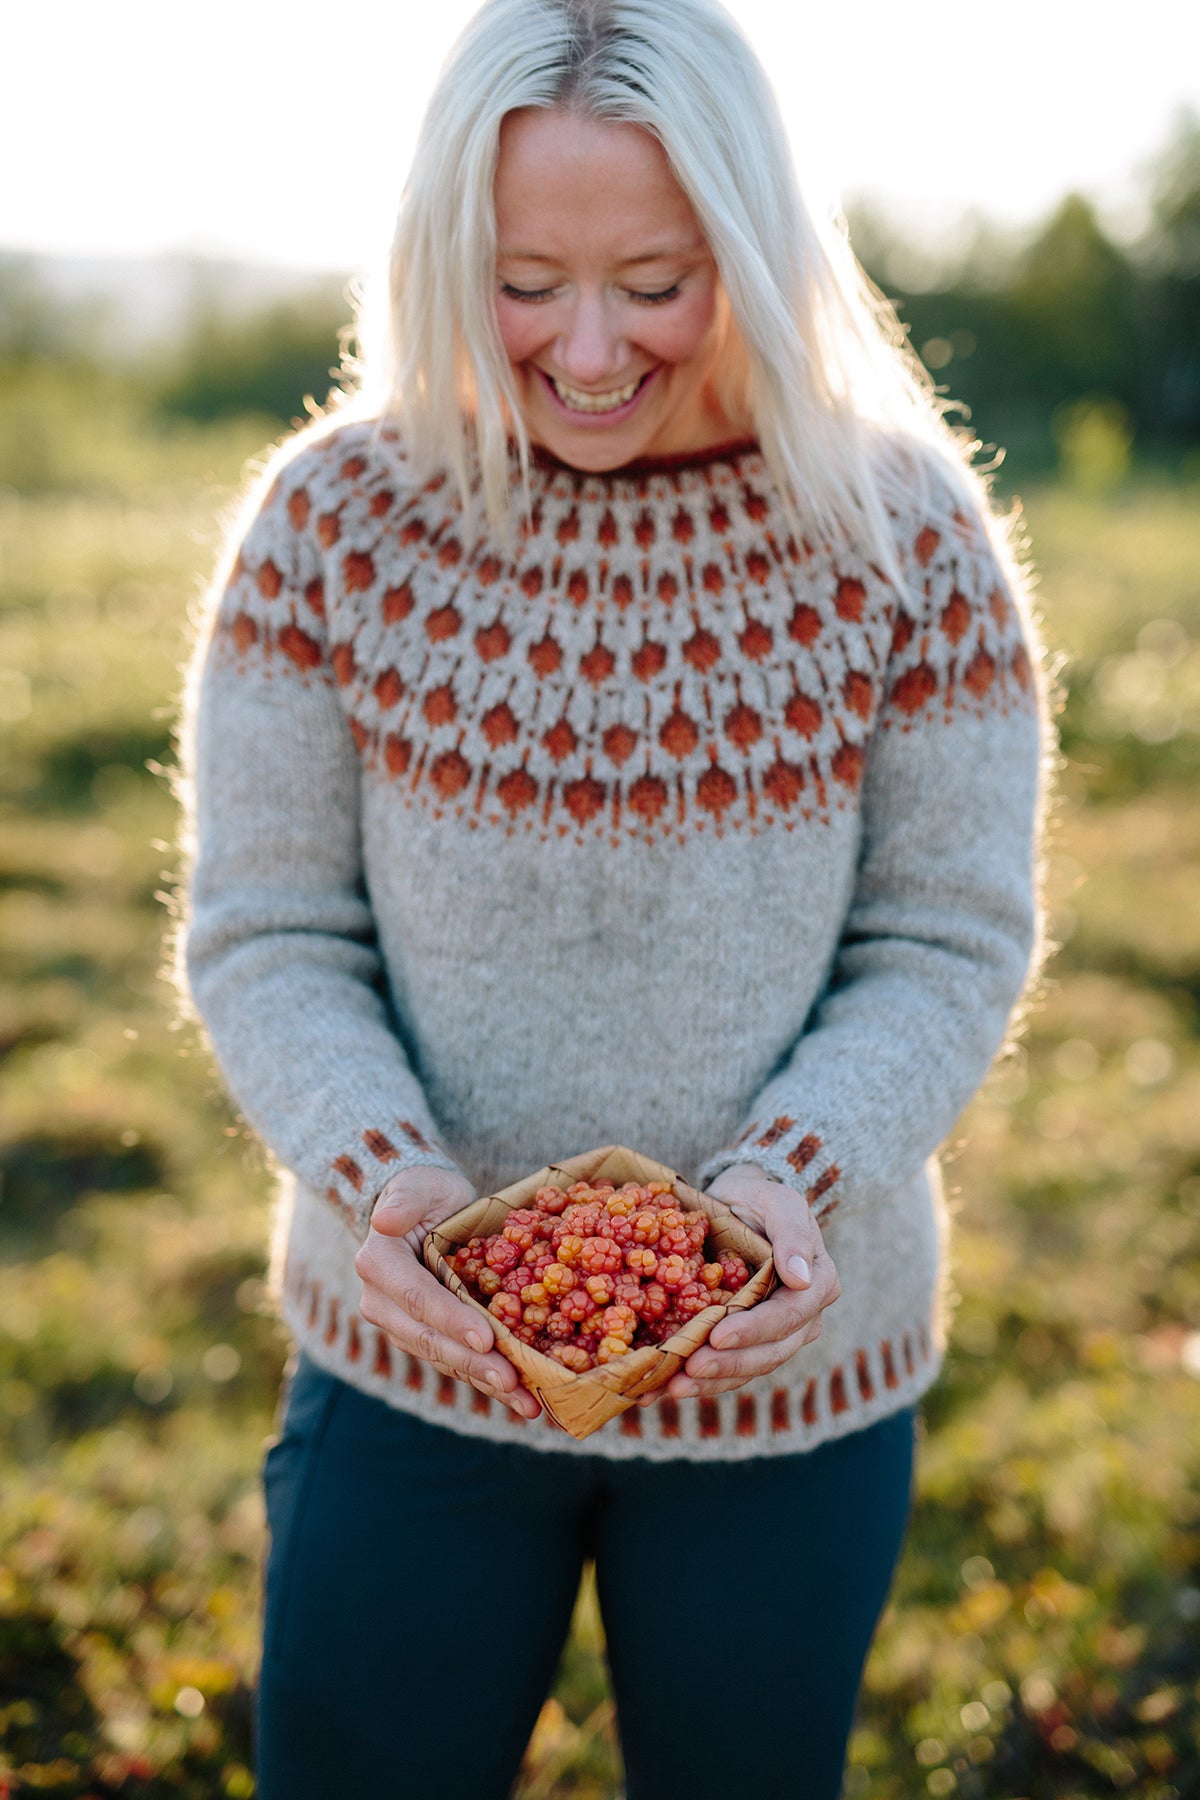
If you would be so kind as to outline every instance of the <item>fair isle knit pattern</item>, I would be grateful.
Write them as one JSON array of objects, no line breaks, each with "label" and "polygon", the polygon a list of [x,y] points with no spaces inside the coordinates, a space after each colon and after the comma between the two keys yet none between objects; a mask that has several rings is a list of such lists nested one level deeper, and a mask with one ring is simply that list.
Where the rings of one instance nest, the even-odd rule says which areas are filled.
[{"label": "fair isle knit pattern", "polygon": [[[945,1221],[933,1157],[1001,1044],[1035,944],[1033,857],[1043,729],[1026,634],[980,519],[894,519],[904,596],[862,555],[793,534],[753,444],[598,476],[537,462],[531,515],[512,544],[467,532],[451,482],[411,480],[392,430],[344,424],[292,455],[247,530],[214,621],[193,727],[197,849],[187,947],[192,990],[234,1097],[287,1173],[281,1300],[292,1334],[317,1362],[391,1404],[466,1433],[510,1437],[562,1454],[730,1457],[804,1449],[911,1402],[934,1380],[943,1347]],[[395,1170],[420,1163],[459,1168],[481,1193],[607,1141],[641,1150],[703,1186],[731,1163],[750,1162],[808,1196],[844,1286],[817,1343],[736,1394],[633,1411],[578,1446],[543,1420],[524,1430],[502,1408],[403,1354],[360,1318],[353,1258],[380,1188]]]}]

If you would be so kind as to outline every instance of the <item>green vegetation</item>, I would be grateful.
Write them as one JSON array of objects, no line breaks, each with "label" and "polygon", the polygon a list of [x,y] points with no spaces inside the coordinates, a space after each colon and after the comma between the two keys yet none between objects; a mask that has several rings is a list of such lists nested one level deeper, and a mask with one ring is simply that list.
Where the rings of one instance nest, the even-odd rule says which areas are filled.
[{"label": "green vegetation", "polygon": [[[54,1796],[250,1796],[250,1718],[263,1516],[256,1477],[286,1346],[260,1305],[268,1181],[160,975],[176,821],[167,781],[172,699],[187,626],[241,460],[264,440],[264,423],[172,424],[106,387],[29,366],[0,436],[0,1027],[5,1099],[0,1135],[0,1787]],[[1200,603],[1194,587],[1196,488],[1083,460],[1073,480],[1025,496],[1053,638],[1071,657],[1064,783],[1050,853],[1054,932],[1062,944],[1021,1051],[995,1073],[949,1166],[958,1205],[956,1341],[945,1377],[929,1401],[912,1541],[870,1665],[846,1792],[882,1800],[948,1795],[1075,1800],[1122,1792],[1169,1800],[1200,1793],[1200,1050]],[[619,1771],[594,1598],[584,1593],[569,1654],[532,1744],[521,1800],[612,1800]]]}]

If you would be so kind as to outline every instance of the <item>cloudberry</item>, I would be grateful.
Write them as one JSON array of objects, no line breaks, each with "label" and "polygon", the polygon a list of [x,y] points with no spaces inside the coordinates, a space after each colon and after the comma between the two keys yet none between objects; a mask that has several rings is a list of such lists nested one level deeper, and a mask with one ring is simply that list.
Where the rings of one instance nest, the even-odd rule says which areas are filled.
[{"label": "cloudberry", "polygon": [[623,1273],[615,1277],[613,1297],[615,1303],[631,1306],[637,1311],[642,1292],[642,1284],[632,1273]]},{"label": "cloudberry", "polygon": [[659,1281],[653,1281],[645,1285],[642,1291],[640,1311],[644,1321],[654,1321],[664,1316],[669,1307],[670,1301],[667,1291]]},{"label": "cloudberry", "polygon": [[504,1291],[519,1296],[530,1281],[530,1272],[527,1266],[520,1263],[515,1269],[511,1270],[503,1277],[502,1284]]},{"label": "cloudberry", "polygon": [[545,1331],[552,1340],[565,1341],[574,1336],[574,1324],[560,1312],[552,1311],[547,1321]]},{"label": "cloudberry", "polygon": [[615,1274],[623,1265],[623,1256],[620,1246],[608,1237],[595,1237],[585,1242],[579,1261],[581,1266],[588,1275]]},{"label": "cloudberry", "polygon": [[596,1362],[602,1365],[629,1353],[629,1346],[624,1339],[613,1336],[604,1336],[599,1341],[596,1352]]},{"label": "cloudberry", "polygon": [[654,1277],[658,1264],[658,1259],[654,1252],[647,1244],[633,1246],[625,1251],[625,1260],[628,1268],[640,1279],[650,1280]]},{"label": "cloudberry", "polygon": [[[560,1295],[570,1290],[576,1284],[576,1276],[574,1270],[561,1261],[554,1261],[546,1268],[541,1278],[547,1293],[553,1295]],[[720,1272],[718,1266],[718,1280]]]},{"label": "cloudberry", "polygon": [[516,1295],[500,1292],[491,1299],[488,1308],[489,1313],[509,1327],[514,1328],[522,1322],[522,1307],[520,1301]]},{"label": "cloudberry", "polygon": [[627,1344],[631,1344],[638,1324],[638,1318],[632,1308],[626,1305],[615,1304],[608,1307],[603,1314],[603,1323],[605,1334],[610,1337],[621,1337]]},{"label": "cloudberry", "polygon": [[587,1350],[573,1344],[556,1343],[550,1352],[551,1356],[565,1367],[577,1373],[583,1373],[593,1367],[593,1358]]},{"label": "cloudberry", "polygon": [[678,1289],[688,1280],[689,1276],[684,1257],[676,1252],[660,1258],[657,1270],[657,1281],[668,1289]]},{"label": "cloudberry", "polygon": [[572,1233],[564,1235],[557,1243],[556,1257],[559,1262],[569,1267],[578,1263],[584,1249],[585,1239],[577,1234]]},{"label": "cloudberry", "polygon": [[579,1322],[585,1319],[596,1310],[597,1303],[585,1288],[577,1287],[564,1295],[560,1302],[560,1311],[563,1317],[575,1322]]},{"label": "cloudberry", "polygon": [[735,1252],[724,1252],[718,1258],[723,1274],[723,1285],[735,1293],[741,1289],[749,1279],[749,1271],[743,1258]]},{"label": "cloudberry", "polygon": [[544,1304],[535,1304],[531,1303],[525,1305],[523,1309],[523,1319],[525,1324],[540,1330],[544,1329],[550,1317],[550,1309]]},{"label": "cloudberry", "polygon": [[491,1297],[501,1289],[501,1276],[493,1269],[485,1265],[481,1271],[477,1281],[477,1285],[480,1292],[485,1297]]},{"label": "cloudberry", "polygon": [[660,1231],[660,1224],[658,1215],[652,1211],[644,1210],[632,1216],[632,1228],[634,1241],[640,1245],[653,1245],[657,1243]]},{"label": "cloudberry", "polygon": [[488,1265],[503,1275],[515,1266],[521,1259],[521,1253],[516,1244],[501,1236],[493,1236],[488,1240],[485,1254]]},{"label": "cloudberry", "polygon": [[535,1196],[536,1206],[543,1212],[555,1216],[560,1214],[568,1202],[565,1191],[548,1185],[539,1189]]},{"label": "cloudberry", "polygon": [[715,1289],[721,1285],[723,1273],[720,1262],[707,1262],[702,1264],[700,1271],[700,1278],[709,1289]]},{"label": "cloudberry", "polygon": [[547,1302],[548,1291],[545,1285],[540,1282],[531,1282],[520,1290],[520,1299],[524,1305],[543,1305]]},{"label": "cloudberry", "polygon": [[678,1291],[676,1305],[680,1313],[686,1318],[692,1318],[712,1303],[710,1291],[702,1282],[693,1280],[685,1283]]},{"label": "cloudberry", "polygon": [[606,1304],[613,1299],[615,1289],[613,1276],[607,1273],[587,1275],[584,1286],[587,1292],[597,1304]]},{"label": "cloudberry", "polygon": [[708,1230],[709,1222],[706,1216],[700,1213],[685,1214],[685,1226],[688,1233],[690,1250],[694,1253],[701,1251],[704,1245]]}]

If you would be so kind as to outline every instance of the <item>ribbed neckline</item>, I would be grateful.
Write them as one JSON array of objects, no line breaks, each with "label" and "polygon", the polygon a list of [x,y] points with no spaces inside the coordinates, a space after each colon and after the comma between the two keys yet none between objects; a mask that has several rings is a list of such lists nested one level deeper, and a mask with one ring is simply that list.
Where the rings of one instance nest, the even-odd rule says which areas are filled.
[{"label": "ribbed neckline", "polygon": [[643,457],[613,469],[597,471],[580,469],[563,461],[540,445],[531,445],[531,457],[535,465],[551,472],[569,474],[580,480],[613,481],[655,474],[672,473],[734,460],[745,454],[759,452],[760,446],[755,438],[746,436],[694,451]]}]

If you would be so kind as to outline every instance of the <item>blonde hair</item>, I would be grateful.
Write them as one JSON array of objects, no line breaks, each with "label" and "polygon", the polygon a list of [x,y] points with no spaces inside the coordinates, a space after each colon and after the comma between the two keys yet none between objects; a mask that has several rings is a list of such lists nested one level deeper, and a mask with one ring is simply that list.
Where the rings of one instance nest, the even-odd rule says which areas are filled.
[{"label": "blonde hair", "polygon": [[945,410],[890,308],[856,263],[842,225],[812,214],[801,198],[774,92],[740,28],[715,0],[484,0],[453,49],[427,106],[392,245],[386,296],[369,290],[360,317],[357,409],[397,423],[416,468],[453,470],[467,507],[478,490],[494,527],[513,517],[514,490],[528,473],[529,444],[496,320],[493,188],[502,120],[520,108],[558,108],[603,121],[636,124],[658,139],[713,251],[731,316],[721,364],[722,398],[729,416],[745,418],[787,503],[805,529],[857,539],[895,580],[900,580],[887,513],[919,505],[935,520],[973,497],[986,515],[986,483],[969,465],[978,446],[948,424]]}]

